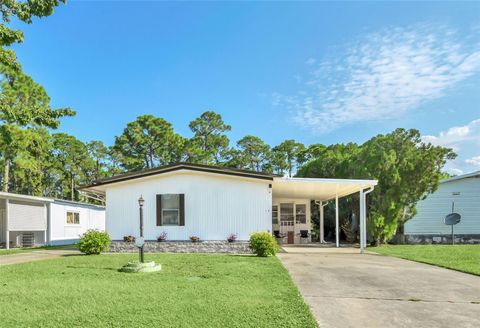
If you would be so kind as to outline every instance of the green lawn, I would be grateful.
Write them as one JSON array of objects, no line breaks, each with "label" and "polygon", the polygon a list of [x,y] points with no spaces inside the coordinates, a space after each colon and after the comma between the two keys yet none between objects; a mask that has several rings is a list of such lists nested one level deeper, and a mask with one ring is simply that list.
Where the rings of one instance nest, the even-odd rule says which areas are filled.
[{"label": "green lawn", "polygon": [[77,247],[78,248],[76,245],[72,244],[72,245],[51,246],[32,247],[30,248],[11,248],[7,250],[8,249],[0,249],[0,256],[5,255],[21,253],[25,253],[34,251],[39,250],[58,249],[69,248],[73,248]]},{"label": "green lawn", "polygon": [[383,254],[435,265],[464,272],[473,274],[480,275],[480,245],[399,245],[391,246],[371,247],[367,250]]},{"label": "green lawn", "polygon": [[136,253],[93,256],[73,256],[57,259],[0,267],[0,315],[2,327],[128,327],[317,327],[316,323],[286,270],[276,257],[262,258],[250,256],[180,254],[146,254],[147,260],[154,260],[162,264],[163,270],[155,273],[141,274],[120,273],[116,270],[128,261],[137,259]]}]

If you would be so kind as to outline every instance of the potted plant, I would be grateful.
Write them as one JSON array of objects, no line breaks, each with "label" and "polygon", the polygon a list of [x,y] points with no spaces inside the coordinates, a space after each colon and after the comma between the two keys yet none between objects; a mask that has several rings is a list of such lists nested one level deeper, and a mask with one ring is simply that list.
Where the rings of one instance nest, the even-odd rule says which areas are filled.
[{"label": "potted plant", "polygon": [[165,242],[167,238],[167,234],[164,230],[157,238],[157,241],[160,242]]},{"label": "potted plant", "polygon": [[193,235],[189,237],[191,241],[191,242],[195,243],[200,241],[200,237]]},{"label": "potted plant", "polygon": [[123,238],[124,242],[128,242],[131,243],[135,242],[135,237],[131,235],[127,235],[129,236],[124,236]]},{"label": "potted plant", "polygon": [[237,239],[237,235],[232,233],[233,234],[231,234],[227,237],[227,241],[230,243],[235,242]]}]

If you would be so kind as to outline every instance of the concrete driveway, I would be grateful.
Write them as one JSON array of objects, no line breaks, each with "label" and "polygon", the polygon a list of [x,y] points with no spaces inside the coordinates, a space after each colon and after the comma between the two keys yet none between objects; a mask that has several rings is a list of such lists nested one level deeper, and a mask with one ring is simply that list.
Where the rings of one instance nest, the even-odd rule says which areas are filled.
[{"label": "concrete driveway", "polygon": [[70,249],[47,249],[43,250],[33,250],[29,252],[4,255],[0,255],[0,266],[22,263],[24,263],[42,260],[81,254],[78,250]]},{"label": "concrete driveway", "polygon": [[358,249],[303,249],[296,247],[277,255],[288,270],[322,328],[339,327],[480,327],[480,277],[406,260],[374,254],[358,254]]}]

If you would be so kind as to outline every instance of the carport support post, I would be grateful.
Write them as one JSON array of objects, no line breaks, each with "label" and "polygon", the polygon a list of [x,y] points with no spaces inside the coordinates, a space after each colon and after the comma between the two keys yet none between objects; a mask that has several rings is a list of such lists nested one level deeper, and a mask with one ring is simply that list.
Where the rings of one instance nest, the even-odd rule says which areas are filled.
[{"label": "carport support post", "polygon": [[323,201],[320,201],[320,214],[319,233],[319,240],[321,244],[325,242],[324,237],[324,208],[326,204],[323,203]]},{"label": "carport support post", "polygon": [[338,249],[339,245],[339,216],[338,199],[338,195],[336,195],[335,200],[335,219],[336,227],[335,225],[336,237],[336,246]]},{"label": "carport support post", "polygon": [[360,221],[359,219],[360,227],[360,252],[363,254],[365,250],[364,232],[365,228],[366,230],[364,216],[365,215],[364,210],[365,205],[364,200],[364,194],[362,189],[359,194],[359,201],[360,209],[359,207]]}]

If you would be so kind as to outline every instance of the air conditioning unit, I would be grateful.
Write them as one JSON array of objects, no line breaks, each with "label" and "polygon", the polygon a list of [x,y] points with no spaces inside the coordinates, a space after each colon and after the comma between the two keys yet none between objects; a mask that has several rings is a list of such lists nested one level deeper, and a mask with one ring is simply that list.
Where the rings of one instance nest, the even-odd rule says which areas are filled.
[{"label": "air conditioning unit", "polygon": [[34,234],[33,232],[26,232],[21,234],[21,247],[32,247],[35,245]]}]

